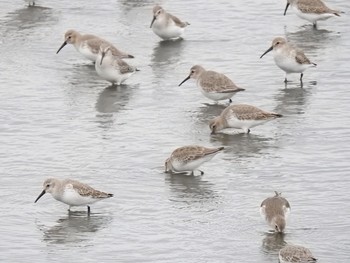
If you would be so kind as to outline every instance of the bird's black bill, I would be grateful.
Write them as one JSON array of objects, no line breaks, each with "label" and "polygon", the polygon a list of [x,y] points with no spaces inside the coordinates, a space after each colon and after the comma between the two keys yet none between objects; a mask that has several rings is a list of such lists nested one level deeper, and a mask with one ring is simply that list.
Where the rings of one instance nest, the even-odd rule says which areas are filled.
[{"label": "bird's black bill", "polygon": [[287,2],[286,7],[284,13],[285,16],[287,11],[287,10],[290,4]]},{"label": "bird's black bill", "polygon": [[67,45],[67,43],[65,40],[64,42],[61,46],[56,53],[57,55],[61,49],[66,45]]},{"label": "bird's black bill", "polygon": [[189,79],[190,79],[190,76],[189,76],[183,80],[178,86],[180,86]]},{"label": "bird's black bill", "polygon": [[272,51],[273,47],[272,46],[262,54],[260,58],[264,57],[263,56],[271,51]]},{"label": "bird's black bill", "polygon": [[150,27],[151,29],[154,22],[156,19],[156,17],[154,16],[150,25]]},{"label": "bird's black bill", "polygon": [[100,65],[102,65],[103,60],[105,56],[105,54],[106,53],[102,52],[102,57],[101,58]]},{"label": "bird's black bill", "polygon": [[46,192],[44,189],[37,198],[34,203],[36,203]]}]

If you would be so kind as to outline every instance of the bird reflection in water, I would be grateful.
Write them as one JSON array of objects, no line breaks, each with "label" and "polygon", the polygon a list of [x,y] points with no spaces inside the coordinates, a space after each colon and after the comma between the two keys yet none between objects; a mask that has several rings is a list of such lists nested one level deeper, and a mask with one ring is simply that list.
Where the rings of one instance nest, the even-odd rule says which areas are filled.
[{"label": "bird reflection in water", "polygon": [[185,42],[182,38],[175,40],[171,40],[161,41],[156,45],[153,51],[152,61],[153,63],[152,67],[161,67],[160,65],[166,66],[169,67],[169,65],[177,63],[181,59],[182,49],[184,48],[186,40]]},{"label": "bird reflection in water", "polygon": [[[298,47],[304,50],[308,54],[317,56],[317,50],[323,50],[328,47],[334,48],[334,41],[341,36],[339,32],[336,32],[323,29],[317,29],[316,31],[312,25],[304,25],[298,30],[294,32],[287,31],[287,29],[285,26],[285,35],[288,41],[290,41],[293,43],[297,43]],[[317,62],[317,58],[313,59],[318,63]]]},{"label": "bird reflection in water", "polygon": [[113,86],[106,87],[98,96],[95,106],[96,112],[97,110],[96,117],[96,122],[99,123],[99,127],[104,128],[108,128],[113,126],[115,119],[114,115],[125,108],[129,101],[132,95],[134,90],[138,85],[130,86],[132,85],[122,85],[117,87]]},{"label": "bird reflection in water", "polygon": [[279,250],[285,246],[286,244],[285,240],[284,242],[285,234],[286,233],[269,232],[264,234],[266,235],[265,236],[262,241],[262,252],[267,255],[273,256],[274,259],[278,254]]},{"label": "bird reflection in water", "polygon": [[170,198],[171,201],[176,202],[183,202],[187,204],[200,203],[206,201],[211,201],[217,197],[217,194],[210,188],[214,185],[208,182],[209,181],[204,180],[202,176],[191,176],[184,174],[167,174],[165,178],[166,185],[167,183],[170,189],[173,194]]},{"label": "bird reflection in water", "polygon": [[58,22],[58,17],[56,12],[50,8],[37,6],[32,6],[16,10],[7,14],[4,21],[2,23],[3,28],[9,33],[12,32],[17,32],[31,29],[35,27],[44,26],[51,26]]},{"label": "bird reflection in water", "polygon": [[309,98],[313,92],[313,88],[318,84],[315,82],[311,82],[307,83],[305,82],[302,89],[299,83],[289,83],[287,88],[282,89],[278,90],[278,93],[273,97],[277,103],[277,106],[273,109],[277,112],[280,112],[285,115],[292,114],[304,114],[305,111],[309,104]]},{"label": "bird reflection in water", "polygon": [[48,227],[41,225],[38,226],[43,233],[43,240],[48,243],[57,244],[74,243],[78,243],[90,240],[93,236],[92,234],[102,229],[107,227],[112,221],[112,217],[100,214],[94,214],[94,213],[89,216],[86,215],[86,212],[76,211],[78,212],[69,212],[67,216],[60,218],[54,226]]},{"label": "bird reflection in water", "polygon": [[265,136],[252,133],[248,134],[244,134],[239,130],[237,131],[233,130],[231,134],[220,133],[213,135],[211,135],[210,140],[212,143],[217,144],[219,143],[225,147],[228,158],[235,158],[233,159],[244,157],[256,157],[261,155],[261,153],[268,154],[272,151],[273,148],[279,148],[278,140],[274,139],[274,135],[269,136],[268,134]]}]

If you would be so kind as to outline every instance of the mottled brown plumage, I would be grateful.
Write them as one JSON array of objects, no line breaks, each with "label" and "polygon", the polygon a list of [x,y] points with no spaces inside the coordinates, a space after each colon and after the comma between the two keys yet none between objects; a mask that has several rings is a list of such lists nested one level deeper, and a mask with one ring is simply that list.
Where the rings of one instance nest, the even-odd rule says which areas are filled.
[{"label": "mottled brown plumage", "polygon": [[280,195],[282,194],[275,191],[275,196],[267,198],[262,202],[260,208],[260,212],[261,214],[272,228],[278,232],[283,232],[286,224],[286,216],[289,212],[291,208],[289,203],[285,198]]},{"label": "mottled brown plumage", "polygon": [[192,172],[196,169],[203,163],[211,159],[220,151],[224,149],[224,147],[212,148],[203,147],[201,146],[191,145],[189,146],[185,146],[175,149],[165,163],[165,168],[166,172],[171,171],[179,172],[188,171]]},{"label": "mottled brown plumage", "polygon": [[281,263],[307,263],[316,262],[317,260],[318,259],[314,258],[311,252],[308,248],[302,246],[296,245],[289,245],[289,244],[282,248],[279,252],[279,259]]},{"label": "mottled brown plumage", "polygon": [[[91,34],[85,34],[83,35],[78,32],[74,30],[69,30],[65,33],[64,42],[56,53],[57,53],[67,44],[73,44],[76,49],[86,57],[91,60],[95,61],[101,45],[104,44],[110,46],[111,51],[113,55],[122,58],[133,58],[133,56],[121,51],[109,42],[101,38]],[[86,52],[83,53],[80,51],[84,49],[92,53],[90,54],[86,55]]]},{"label": "mottled brown plumage", "polygon": [[283,116],[277,113],[264,111],[254,106],[249,105],[245,104],[238,104],[229,106],[217,117],[210,121],[209,126],[212,132],[215,133],[223,129],[228,128],[232,128],[243,129],[244,133],[249,133],[251,128],[262,124],[267,121]]}]

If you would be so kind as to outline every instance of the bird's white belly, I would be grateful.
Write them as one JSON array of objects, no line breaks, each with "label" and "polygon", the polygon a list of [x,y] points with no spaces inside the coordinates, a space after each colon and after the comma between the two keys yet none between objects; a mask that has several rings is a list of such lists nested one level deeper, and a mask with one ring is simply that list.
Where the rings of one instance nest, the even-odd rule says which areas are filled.
[{"label": "bird's white belly", "polygon": [[94,203],[95,202],[99,200],[97,199],[95,199],[88,196],[83,196],[79,195],[79,193],[73,189],[68,189],[66,188],[63,193],[63,194],[58,200],[68,205],[73,206],[82,206]]},{"label": "bird's white belly", "polygon": [[97,57],[98,53],[93,53],[91,49],[90,50],[89,46],[85,45],[82,43],[77,50],[86,58],[94,62],[95,62]]},{"label": "bird's white belly", "polygon": [[235,94],[233,93],[224,93],[208,92],[204,90],[204,89],[200,87],[200,90],[203,95],[208,98],[212,100],[217,101],[229,99]]},{"label": "bird's white belly", "polygon": [[162,25],[164,24],[156,21],[155,21],[152,27],[153,32],[160,37],[165,40],[170,39],[176,38],[180,37],[183,33],[185,29],[185,28],[178,27],[175,23],[171,23],[167,25]]},{"label": "bird's white belly", "polygon": [[120,73],[120,71],[112,66],[107,65],[104,63],[103,62],[101,66],[99,60],[101,59],[97,59],[97,63],[95,63],[95,68],[98,75],[102,78],[112,83],[116,83],[118,86],[131,76],[134,72],[125,73],[125,74]]},{"label": "bird's white belly", "polygon": [[240,120],[235,117],[232,117],[227,120],[228,125],[230,128],[243,129],[245,130],[262,124],[268,121],[266,120]]},{"label": "bird's white belly", "polygon": [[276,52],[274,55],[274,60],[277,66],[287,73],[301,73],[311,66],[310,64],[300,64],[293,58]]},{"label": "bird's white belly", "polygon": [[329,13],[324,14],[308,13],[304,13],[300,11],[297,7],[292,7],[293,11],[297,14],[296,15],[303,19],[308,21],[312,23],[314,23],[319,20],[325,20],[336,15]]},{"label": "bird's white belly", "polygon": [[208,155],[199,159],[185,163],[180,161],[174,160],[172,162],[172,166],[174,171],[177,172],[193,171],[195,170],[201,165],[205,162],[206,162],[212,159],[215,155],[216,154],[211,154],[213,155]]}]

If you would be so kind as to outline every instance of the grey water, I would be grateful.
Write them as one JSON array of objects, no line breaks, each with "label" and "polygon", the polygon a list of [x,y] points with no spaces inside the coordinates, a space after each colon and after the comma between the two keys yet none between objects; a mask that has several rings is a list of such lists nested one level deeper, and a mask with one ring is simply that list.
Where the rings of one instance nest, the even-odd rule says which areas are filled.
[{"label": "grey water", "polygon": [[[0,11],[0,215],[0,262],[257,262],[261,263],[278,262],[278,250],[287,243],[305,245],[321,263],[350,263],[350,117],[349,72],[350,60],[350,4],[344,0],[327,0],[328,6],[345,11],[343,15],[320,23],[317,31],[308,22],[300,19],[290,10],[283,16],[285,1],[270,0],[260,1],[229,0],[209,1],[161,1],[145,0],[57,1],[37,0],[35,7],[27,7],[25,1],[2,1]],[[246,89],[233,97],[233,103],[246,103],[283,114],[282,118],[252,129],[251,134],[225,134],[211,135],[207,122],[222,111],[227,103],[215,104],[202,96],[193,79],[178,87],[194,64],[226,74],[239,86]],[[141,69],[117,89],[98,77],[92,63],[86,60],[69,44],[56,55],[67,29],[75,29],[83,33],[92,33],[107,39],[122,50],[135,55],[127,62]],[[101,190],[113,193],[115,197],[94,204],[89,218],[84,207],[78,207],[70,214],[65,204],[56,201],[48,193],[34,205],[35,198],[41,193],[43,180],[50,177],[76,179]],[[225,150],[200,168],[206,172],[202,177],[164,174],[164,161],[175,148],[189,144],[197,144],[210,147],[225,146]],[[305,71],[303,89],[297,75],[290,75],[290,83],[283,85],[284,74],[274,63],[271,53],[259,59],[275,36],[282,36],[300,47],[318,67]],[[274,235],[259,214],[260,202],[277,190],[289,200],[292,208],[285,235]],[[157,3],[190,24],[182,41],[162,42],[149,28],[152,17],[152,8]]]}]

